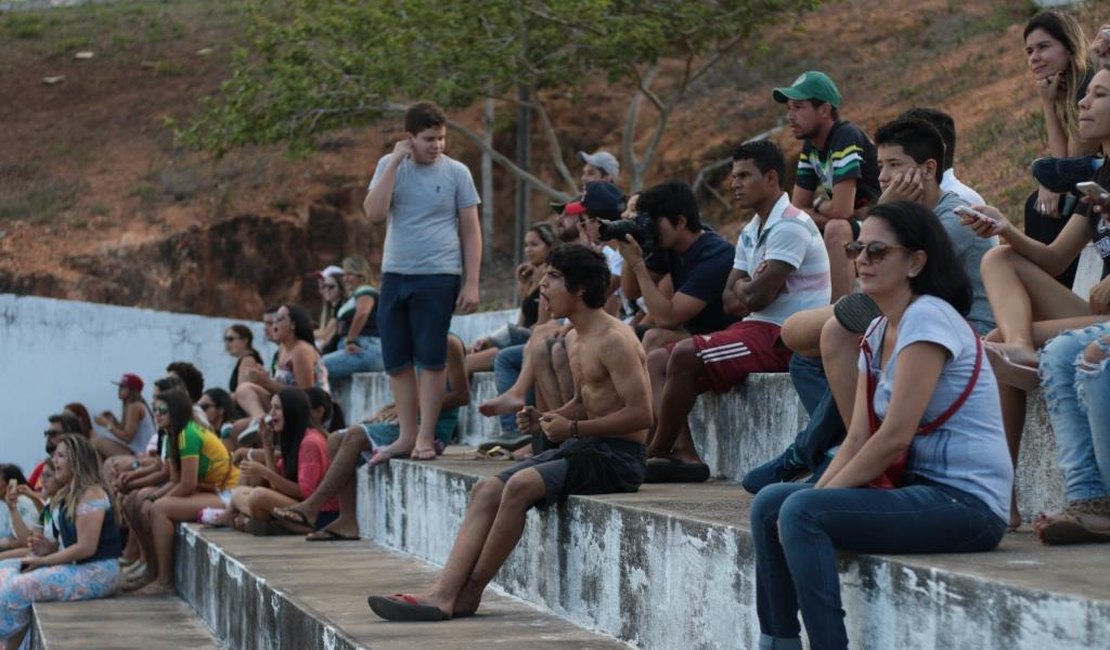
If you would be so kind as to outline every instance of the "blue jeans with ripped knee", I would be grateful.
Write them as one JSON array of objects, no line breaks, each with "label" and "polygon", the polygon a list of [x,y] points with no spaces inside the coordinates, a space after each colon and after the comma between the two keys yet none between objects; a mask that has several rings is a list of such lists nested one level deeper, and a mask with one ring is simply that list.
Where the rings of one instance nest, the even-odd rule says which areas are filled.
[{"label": "blue jeans with ripped knee", "polygon": [[1110,494],[1110,370],[1106,359],[1093,363],[1084,359],[1085,350],[1093,343],[1110,353],[1110,321],[1079,329],[1066,331],[1047,342],[1040,354],[1039,372],[1049,417],[1056,438],[1059,466],[1064,474],[1066,498],[1070,501],[1098,498]]}]

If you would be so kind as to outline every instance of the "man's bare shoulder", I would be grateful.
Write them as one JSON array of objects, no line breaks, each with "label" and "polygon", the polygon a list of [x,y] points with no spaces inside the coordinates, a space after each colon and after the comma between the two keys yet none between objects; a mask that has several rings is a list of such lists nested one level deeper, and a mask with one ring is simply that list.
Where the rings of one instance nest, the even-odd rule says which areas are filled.
[{"label": "man's bare shoulder", "polygon": [[610,316],[604,329],[594,337],[599,354],[605,360],[634,358],[645,359],[643,348],[632,327],[615,318]]}]

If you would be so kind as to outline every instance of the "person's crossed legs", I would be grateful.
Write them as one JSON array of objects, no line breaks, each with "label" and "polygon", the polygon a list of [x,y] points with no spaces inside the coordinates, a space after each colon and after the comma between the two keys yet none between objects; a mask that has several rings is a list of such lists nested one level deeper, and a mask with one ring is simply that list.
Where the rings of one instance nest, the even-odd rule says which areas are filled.
[{"label": "person's crossed legs", "polygon": [[272,513],[275,518],[285,522],[305,525],[314,529],[320,511],[332,497],[338,495],[340,508],[338,518],[323,529],[325,536],[335,535],[345,539],[359,537],[359,530],[356,515],[356,492],[357,484],[355,472],[363,452],[373,448],[365,424],[358,424],[347,429],[346,433],[336,433],[328,438],[328,451],[331,462],[317,489],[307,498],[299,503],[283,508],[275,508]]}]

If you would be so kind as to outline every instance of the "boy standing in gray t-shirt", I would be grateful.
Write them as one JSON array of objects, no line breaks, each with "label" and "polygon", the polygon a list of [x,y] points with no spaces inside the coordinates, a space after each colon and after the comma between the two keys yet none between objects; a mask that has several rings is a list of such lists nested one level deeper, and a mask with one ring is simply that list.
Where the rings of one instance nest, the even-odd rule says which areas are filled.
[{"label": "boy standing in gray t-shirt", "polygon": [[434,433],[445,390],[446,342],[452,313],[470,313],[477,305],[482,242],[477,206],[481,203],[468,168],[443,154],[446,141],[446,116],[431,102],[420,102],[407,109],[404,118],[405,137],[395,145],[393,152],[379,159],[363,208],[371,223],[387,223],[382,269],[383,273],[377,316],[383,351],[383,364],[390,377],[401,435],[396,442],[377,451],[370,464],[388,461],[391,457],[407,457],[424,460],[435,458]]}]

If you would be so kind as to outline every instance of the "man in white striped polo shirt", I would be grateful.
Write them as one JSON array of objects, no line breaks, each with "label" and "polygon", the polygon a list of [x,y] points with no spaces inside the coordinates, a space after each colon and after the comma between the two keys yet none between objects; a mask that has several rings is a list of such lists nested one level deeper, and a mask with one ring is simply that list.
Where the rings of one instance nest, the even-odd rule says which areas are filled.
[{"label": "man in white striped polo shirt", "polygon": [[[678,343],[670,356],[661,395],[656,395],[656,427],[648,445],[649,466],[647,481],[703,481],[710,473],[696,452],[686,420],[698,394],[707,390],[726,392],[753,372],[786,372],[791,353],[778,336],[784,320],[797,311],[827,305],[831,296],[829,260],[821,232],[808,214],[792,205],[783,188],[785,161],[781,149],[771,141],[744,144],[734,153],[730,184],[737,204],[756,213],[738,237],[733,268],[728,278],[722,297],[726,312],[743,319],[721,331],[695,336]],[[653,389],[658,387],[657,377],[653,377]]]}]

